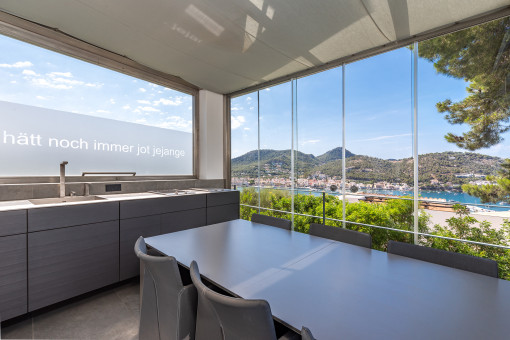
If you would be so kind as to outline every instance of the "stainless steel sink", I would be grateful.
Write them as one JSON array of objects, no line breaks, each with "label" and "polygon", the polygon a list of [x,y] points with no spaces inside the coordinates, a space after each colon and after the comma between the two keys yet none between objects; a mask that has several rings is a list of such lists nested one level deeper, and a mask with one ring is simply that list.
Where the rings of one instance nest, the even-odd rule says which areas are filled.
[{"label": "stainless steel sink", "polygon": [[104,200],[106,199],[101,197],[95,196],[65,196],[67,197],[52,198],[32,199],[28,201],[34,205],[51,204],[65,203],[76,202],[89,201],[100,200]]}]

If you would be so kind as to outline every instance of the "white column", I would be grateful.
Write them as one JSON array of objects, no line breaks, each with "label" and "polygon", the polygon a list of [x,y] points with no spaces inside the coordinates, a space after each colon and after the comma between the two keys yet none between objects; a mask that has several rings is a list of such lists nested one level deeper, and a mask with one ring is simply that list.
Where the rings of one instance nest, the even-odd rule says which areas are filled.
[{"label": "white column", "polygon": [[199,179],[223,179],[223,148],[224,138],[223,115],[224,110],[223,95],[205,90],[199,91],[199,168],[198,175]]}]

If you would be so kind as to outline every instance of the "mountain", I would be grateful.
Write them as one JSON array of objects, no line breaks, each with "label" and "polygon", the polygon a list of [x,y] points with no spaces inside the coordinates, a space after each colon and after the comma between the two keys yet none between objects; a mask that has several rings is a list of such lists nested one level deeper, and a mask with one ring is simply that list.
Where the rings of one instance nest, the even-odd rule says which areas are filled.
[{"label": "mountain", "polygon": [[[474,180],[465,174],[476,174],[482,176],[492,175],[496,174],[503,160],[502,158],[469,152],[443,152],[441,153],[431,153],[419,155],[419,181],[421,187],[432,187],[445,183],[460,184]],[[346,149],[346,179],[367,183],[383,181],[393,183],[402,183],[413,184],[413,158],[395,159],[383,159],[361,155],[354,155]],[[342,177],[342,167],[341,148],[335,148],[317,157],[313,155],[296,152],[295,168],[299,177],[322,174],[332,177]],[[280,176],[287,177],[290,172],[290,150],[260,150],[261,162],[261,167],[260,171],[262,176]],[[255,177],[258,173],[258,155],[256,150],[236,158],[232,159],[232,176],[237,177]]]},{"label": "mountain", "polygon": [[[341,147],[337,147],[321,155],[316,157],[320,162],[325,163],[336,160],[341,160],[342,158],[342,149]],[[347,150],[345,150],[346,158],[348,158],[354,156],[354,154]]]}]

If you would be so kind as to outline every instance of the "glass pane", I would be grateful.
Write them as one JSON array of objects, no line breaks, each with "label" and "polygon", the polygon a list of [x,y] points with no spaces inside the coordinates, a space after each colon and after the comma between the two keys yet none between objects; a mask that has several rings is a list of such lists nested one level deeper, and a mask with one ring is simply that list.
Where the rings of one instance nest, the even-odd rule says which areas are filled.
[{"label": "glass pane", "polygon": [[258,212],[259,200],[259,193],[258,174],[259,170],[258,161],[258,107],[257,92],[231,99],[231,146],[232,158],[231,163],[232,179],[231,184],[241,191],[241,218],[249,220],[253,212]]},{"label": "glass pane", "polygon": [[[347,190],[346,221],[398,229],[413,230],[413,158],[412,147],[413,143],[412,116],[412,52],[408,47],[395,50],[347,65],[345,78],[346,94],[346,116],[345,120],[346,146],[346,186]],[[407,233],[395,232],[348,223],[347,227],[372,234],[374,249],[385,249],[388,239],[407,240],[411,236]]]},{"label": "glass pane", "polygon": [[[295,122],[296,139],[295,169],[296,187],[294,201],[294,212],[308,216],[295,215],[294,224],[295,230],[307,232],[311,222],[322,223],[323,213],[323,191],[326,191],[328,197],[326,201],[326,218],[342,219],[341,195],[342,181],[342,68],[336,68],[297,80],[297,100],[296,104],[297,118]],[[320,216],[319,220],[309,216]],[[329,225],[333,224],[328,220]]]},{"label": "glass pane", "polygon": [[[510,51],[507,47],[510,27],[509,17],[419,43],[419,52],[419,168],[420,204],[429,218],[428,233],[487,243],[510,246],[507,220],[510,216],[510,169],[509,165],[510,138],[508,118],[510,110]],[[498,251],[470,244],[426,239],[424,243],[478,256],[484,256]],[[506,263],[506,267],[500,267],[502,277],[509,279],[510,254],[506,251],[492,257],[502,263]]]},{"label": "glass pane", "polygon": [[291,82],[282,84],[259,91],[260,127],[260,147],[261,199],[260,203],[261,207],[267,209],[261,209],[261,213],[267,212],[270,209],[291,212],[291,154],[292,132],[292,101]]},{"label": "glass pane", "polygon": [[183,93],[54,52],[0,35],[0,119],[2,123],[0,157],[4,160],[0,169],[0,176],[45,176],[58,174],[58,164],[64,160],[69,162],[66,170],[68,175],[81,175],[83,171],[119,172],[134,171],[138,175],[193,175],[193,99],[191,95]]}]

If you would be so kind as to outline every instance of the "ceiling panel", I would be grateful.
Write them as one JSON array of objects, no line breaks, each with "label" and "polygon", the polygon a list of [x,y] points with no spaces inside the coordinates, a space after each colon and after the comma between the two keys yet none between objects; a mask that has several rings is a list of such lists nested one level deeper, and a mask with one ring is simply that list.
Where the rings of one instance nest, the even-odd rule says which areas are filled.
[{"label": "ceiling panel", "polygon": [[281,1],[271,0],[108,0],[44,0],[1,0],[0,10],[53,28],[97,46],[125,56],[148,67],[177,76],[202,88],[221,93],[228,93],[326,63],[350,55],[402,39],[509,5],[509,0],[369,0],[349,1],[327,0],[314,1],[304,0]]}]

